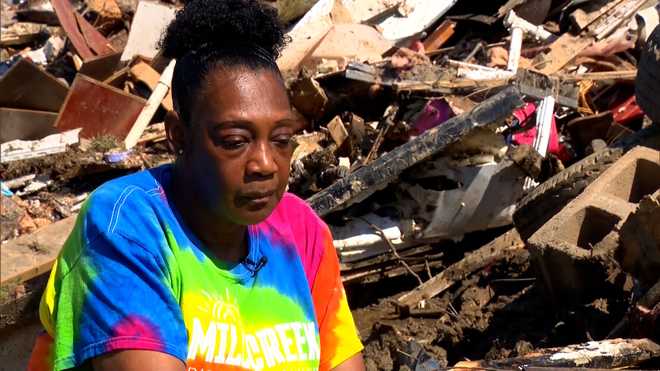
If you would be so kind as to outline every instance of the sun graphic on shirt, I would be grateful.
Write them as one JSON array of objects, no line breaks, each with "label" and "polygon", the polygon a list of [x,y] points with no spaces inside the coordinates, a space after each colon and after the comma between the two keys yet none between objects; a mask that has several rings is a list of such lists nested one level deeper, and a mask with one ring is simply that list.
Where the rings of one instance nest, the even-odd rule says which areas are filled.
[{"label": "sun graphic on shirt", "polygon": [[206,299],[203,304],[198,305],[198,310],[208,314],[216,321],[227,323],[232,323],[240,325],[241,321],[239,306],[235,298],[229,293],[229,289],[226,289],[224,297],[221,297],[214,293],[210,293],[206,291],[202,291],[202,294]]}]

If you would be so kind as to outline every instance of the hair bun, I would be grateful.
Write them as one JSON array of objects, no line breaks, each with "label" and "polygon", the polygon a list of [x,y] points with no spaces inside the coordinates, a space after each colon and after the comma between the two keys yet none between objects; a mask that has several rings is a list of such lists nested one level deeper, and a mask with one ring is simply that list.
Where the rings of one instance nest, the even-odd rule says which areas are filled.
[{"label": "hair bun", "polygon": [[284,33],[283,28],[277,17],[277,12],[274,8],[255,0],[192,0],[176,13],[176,17],[169,25],[159,45],[165,57],[178,59],[189,53],[205,48],[226,48],[235,45],[257,45],[270,54],[273,59],[277,59],[284,44]]}]

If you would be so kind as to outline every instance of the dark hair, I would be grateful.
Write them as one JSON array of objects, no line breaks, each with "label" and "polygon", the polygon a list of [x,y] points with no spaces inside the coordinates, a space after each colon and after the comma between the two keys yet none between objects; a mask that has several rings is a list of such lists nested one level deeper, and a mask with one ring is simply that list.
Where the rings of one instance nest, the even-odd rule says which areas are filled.
[{"label": "dark hair", "polygon": [[175,18],[168,27],[160,43],[164,57],[177,59],[172,82],[172,93],[175,109],[183,121],[188,124],[190,117],[189,111],[195,95],[209,71],[218,66],[229,67],[245,67],[251,69],[269,69],[281,76],[276,61],[285,42],[284,30],[277,17],[277,10],[256,0],[193,0],[186,3],[185,7],[178,11]]}]

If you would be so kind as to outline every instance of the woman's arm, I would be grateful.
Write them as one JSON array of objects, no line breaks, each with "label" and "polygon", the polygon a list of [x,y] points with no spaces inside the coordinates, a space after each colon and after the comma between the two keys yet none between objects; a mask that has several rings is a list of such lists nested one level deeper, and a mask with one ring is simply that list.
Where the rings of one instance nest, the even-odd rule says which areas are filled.
[{"label": "woman's arm", "polygon": [[361,352],[360,352],[340,364],[331,370],[334,371],[364,371],[365,369],[364,361]]},{"label": "woman's arm", "polygon": [[94,371],[141,371],[148,370],[171,371],[185,371],[185,364],[180,360],[168,354],[160,352],[143,350],[124,350],[109,353],[93,359],[92,363]]}]

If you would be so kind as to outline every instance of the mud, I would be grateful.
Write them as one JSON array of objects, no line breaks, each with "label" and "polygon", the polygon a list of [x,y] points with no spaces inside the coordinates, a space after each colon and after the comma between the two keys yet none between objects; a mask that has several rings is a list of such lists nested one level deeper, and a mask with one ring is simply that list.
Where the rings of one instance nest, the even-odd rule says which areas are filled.
[{"label": "mud", "polygon": [[[10,226],[3,218],[3,229],[2,240],[28,233],[46,225],[72,215],[76,212],[76,205],[83,201],[87,195],[104,182],[142,169],[154,167],[172,161],[173,157],[163,145],[156,145],[131,152],[123,162],[109,163],[105,160],[103,143],[91,143],[95,144],[84,150],[77,146],[73,146],[66,152],[37,158],[0,164],[0,179],[9,180],[32,174],[36,175],[36,180],[48,182],[48,186],[38,191],[24,194],[18,193],[20,197],[14,197],[15,201],[27,216],[20,224]],[[14,191],[23,191],[20,187]]]},{"label": "mud", "polygon": [[173,156],[164,148],[148,148],[132,153],[124,162],[113,164],[105,163],[103,152],[98,152],[93,149],[84,150],[79,147],[75,146],[65,152],[33,159],[15,161],[0,165],[0,178],[5,179],[12,179],[31,174],[47,176],[60,185],[82,177],[103,173],[103,181],[118,176],[111,170],[133,170],[150,167],[173,160]]},{"label": "mud", "polygon": [[[504,259],[465,279],[441,295],[428,301],[425,308],[413,310],[407,315],[400,313],[394,304],[396,298],[417,285],[411,277],[379,285],[389,286],[390,292],[379,292],[375,303],[354,308],[353,314],[365,348],[364,355],[368,370],[407,369],[404,355],[408,354],[411,344],[418,344],[443,367],[464,360],[495,360],[523,355],[537,348],[560,346],[605,338],[607,334],[625,314],[627,304],[625,290],[611,290],[606,297],[599,298],[591,303],[584,303],[562,308],[552,306],[548,295],[537,281],[526,250],[510,251]],[[363,296],[371,291],[367,288],[356,286],[348,286],[349,302],[358,302],[355,295]],[[446,265],[452,264],[461,257],[448,255]]]}]

